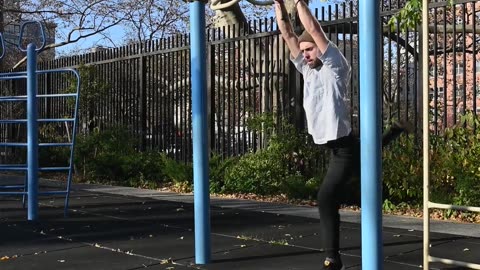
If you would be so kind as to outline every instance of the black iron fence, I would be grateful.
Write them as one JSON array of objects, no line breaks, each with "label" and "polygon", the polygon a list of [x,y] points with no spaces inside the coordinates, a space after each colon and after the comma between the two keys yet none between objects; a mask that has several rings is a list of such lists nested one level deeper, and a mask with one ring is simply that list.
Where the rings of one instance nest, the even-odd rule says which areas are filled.
[{"label": "black iron fence", "polygon": [[[112,127],[124,127],[138,140],[140,150],[156,149],[167,153],[181,160],[190,160],[192,153],[190,78],[189,35],[179,35],[164,39],[151,41],[40,63],[38,69],[50,69],[64,67],[72,67],[81,69],[83,79],[80,119],[80,132],[87,133],[97,129],[103,130]],[[239,155],[265,146],[262,134],[249,129],[247,122],[254,117],[267,112],[272,113],[276,121],[287,120],[301,128],[305,128],[302,101],[302,78],[289,61],[288,51],[279,34],[273,18],[250,21],[244,25],[227,26],[207,31],[208,41],[206,55],[208,66],[209,115],[210,142],[211,150],[226,156]],[[479,5],[478,1],[457,1],[453,6],[445,2],[432,3],[430,9],[430,81],[432,128],[436,133],[457,122],[459,114],[478,109],[480,60],[477,41]],[[419,126],[421,114],[420,33],[414,29],[402,31],[399,23],[388,23],[401,5],[397,2],[384,4],[381,14],[383,59],[382,92],[384,125],[399,119],[409,120]],[[358,29],[357,4],[352,1],[315,10],[314,14],[320,20],[327,35],[341,50],[352,65],[352,76],[348,94],[353,126],[357,131],[359,118],[358,59]],[[39,78],[40,91],[68,87],[68,78],[49,76]],[[61,114],[63,105],[59,100],[41,105],[42,114]],[[2,140],[7,141],[14,136],[25,136],[19,127],[4,126],[1,134]],[[2,95],[22,91],[21,83],[1,82]],[[10,117],[15,111],[14,107],[1,109],[1,117]]]}]

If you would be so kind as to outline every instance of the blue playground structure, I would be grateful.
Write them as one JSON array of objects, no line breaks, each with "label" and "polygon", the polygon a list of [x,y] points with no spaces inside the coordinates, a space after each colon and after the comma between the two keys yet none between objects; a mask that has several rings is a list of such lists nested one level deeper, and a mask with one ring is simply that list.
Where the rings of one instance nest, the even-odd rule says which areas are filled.
[{"label": "blue playground structure", "polygon": [[[371,0],[359,1],[360,63],[360,89],[362,89],[360,96],[361,140],[361,176],[362,180],[361,187],[362,194],[371,194],[362,198],[362,240],[363,247],[362,254],[362,268],[372,270],[380,270],[382,266],[382,240],[381,187],[380,182],[381,171],[380,138],[381,130],[380,105],[381,97],[378,93],[380,82],[380,71],[378,63],[380,52],[378,39],[380,31],[379,6],[377,1]],[[191,38],[192,115],[193,137],[195,208],[195,252],[197,264],[208,264],[211,259],[209,209],[208,155],[206,153],[206,146],[207,129],[206,120],[207,116],[206,103],[207,96],[204,49],[206,40],[204,32],[205,18],[205,2],[197,0],[190,3]],[[232,0],[224,5],[232,5],[241,0]],[[224,6],[216,0],[217,7]],[[248,0],[258,4],[260,2]]]},{"label": "blue playground structure", "polygon": [[[76,70],[70,69],[37,70],[37,54],[45,48],[45,30],[41,23],[33,21],[26,21],[21,26],[18,45],[19,50],[27,53],[27,66],[26,71],[5,73],[0,73],[0,82],[5,81],[22,85],[26,85],[26,95],[6,95],[3,88],[0,93],[0,107],[6,103],[15,104],[26,111],[26,118],[8,119],[0,119],[0,126],[5,130],[9,125],[26,126],[26,141],[0,141],[0,147],[7,153],[11,153],[5,149],[20,148],[23,152],[26,148],[26,161],[13,164],[0,164],[0,171],[24,172],[25,178],[23,184],[6,184],[0,185],[0,195],[9,196],[23,196],[23,205],[27,201],[28,220],[33,221],[38,220],[38,195],[65,195],[64,215],[67,216],[69,198],[72,176],[74,147],[75,143],[79,101],[80,77]],[[39,93],[37,85],[38,77],[49,74],[67,74],[76,80],[75,86],[61,93],[52,93],[48,91],[44,93]],[[56,118],[40,118],[38,111],[39,103],[47,101],[49,99],[63,99],[71,104],[72,112],[67,116]],[[65,166],[40,166],[39,157],[39,149],[50,147],[68,148],[69,156]],[[67,128],[68,140],[64,142],[39,142],[39,126],[49,123],[65,124]],[[60,190],[39,190],[39,172],[48,172],[59,171],[67,172],[68,174],[64,188]],[[39,27],[42,43],[38,48],[35,43],[29,43],[26,48],[21,45],[28,26]],[[1,49],[0,60],[6,55],[6,42],[0,33]],[[4,106],[8,108],[13,108],[13,106]]]}]

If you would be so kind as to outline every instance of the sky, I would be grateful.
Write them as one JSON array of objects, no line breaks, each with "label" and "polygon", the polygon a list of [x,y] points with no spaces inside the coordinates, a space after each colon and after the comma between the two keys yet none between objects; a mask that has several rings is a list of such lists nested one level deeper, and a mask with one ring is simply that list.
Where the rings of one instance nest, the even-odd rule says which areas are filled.
[{"label": "sky", "polygon": [[[69,44],[55,49],[57,57],[79,53],[83,53],[94,47],[101,46],[108,47],[112,47],[113,45],[102,41],[102,35],[97,35],[84,39],[82,39],[72,44]],[[115,26],[108,31],[108,36],[118,45],[116,46],[121,46],[123,41],[122,41],[125,31],[122,26]],[[326,5],[328,3],[321,0],[313,0],[309,7],[312,9],[318,8]],[[61,36],[65,36],[67,34],[59,32]],[[269,16],[273,16],[273,7],[272,12]],[[56,42],[61,42],[58,38]],[[61,29],[57,29],[57,31],[61,31]]]}]

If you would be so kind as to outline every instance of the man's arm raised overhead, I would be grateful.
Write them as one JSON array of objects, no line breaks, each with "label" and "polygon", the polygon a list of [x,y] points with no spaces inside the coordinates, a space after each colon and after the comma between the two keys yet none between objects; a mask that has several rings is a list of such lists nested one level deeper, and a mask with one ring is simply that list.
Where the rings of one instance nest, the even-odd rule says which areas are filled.
[{"label": "man's arm raised overhead", "polygon": [[319,23],[317,19],[313,16],[308,7],[306,3],[302,0],[295,0],[295,4],[297,9],[300,20],[305,29],[311,36],[315,42],[319,49],[322,54],[324,54],[328,47],[329,41]]},{"label": "man's arm raised overhead", "polygon": [[298,36],[294,33],[292,25],[287,11],[283,0],[274,0],[276,20],[283,39],[286,43],[292,57],[296,58],[300,52],[300,49],[298,43]]}]

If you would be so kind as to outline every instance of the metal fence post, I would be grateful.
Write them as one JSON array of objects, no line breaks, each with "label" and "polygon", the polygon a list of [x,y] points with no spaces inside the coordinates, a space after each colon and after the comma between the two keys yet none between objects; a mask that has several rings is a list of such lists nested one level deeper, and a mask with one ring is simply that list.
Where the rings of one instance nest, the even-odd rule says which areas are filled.
[{"label": "metal fence post", "polygon": [[28,187],[28,220],[33,221],[38,220],[38,121],[37,123],[38,116],[36,96],[37,94],[37,76],[36,72],[37,58],[36,45],[31,43],[27,47],[27,127],[27,161],[28,167],[27,171]]}]

